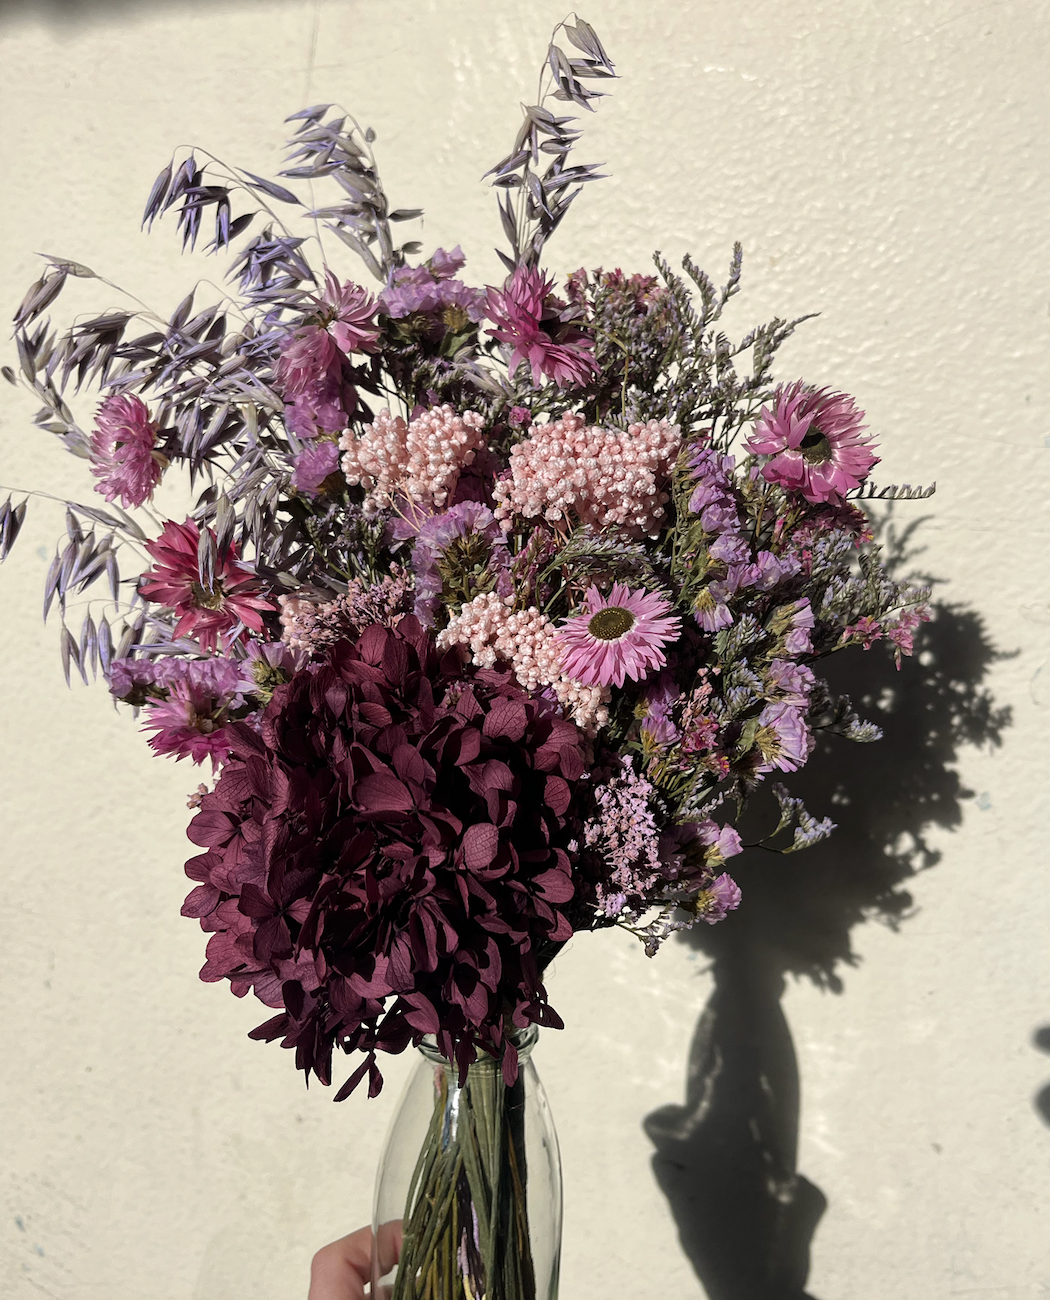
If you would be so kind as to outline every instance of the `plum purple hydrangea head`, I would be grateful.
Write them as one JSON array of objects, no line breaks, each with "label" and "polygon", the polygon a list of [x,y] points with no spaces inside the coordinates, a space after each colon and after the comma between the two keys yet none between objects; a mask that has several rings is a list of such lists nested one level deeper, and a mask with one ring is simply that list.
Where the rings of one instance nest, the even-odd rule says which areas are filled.
[{"label": "plum purple hydrangea head", "polygon": [[457,654],[442,660],[416,619],[407,617],[394,629],[372,627],[355,643],[344,641],[276,690],[258,731],[237,723],[230,728],[229,760],[188,831],[204,852],[186,866],[196,885],[183,908],[210,934],[203,980],[228,979],[237,994],[251,989],[282,1013],[252,1034],[296,1049],[298,1066],[329,1082],[334,1046],[366,1055],[338,1095],[346,1096],[367,1072],[373,1094],[382,1086],[375,1052],[396,1051],[435,1032],[440,1050],[465,1069],[480,1050],[499,1056],[511,1081],[516,1073],[516,1054],[505,1046],[507,1028],[535,1023],[561,1026],[542,988],[544,953],[573,934],[566,908],[574,894],[569,845],[576,835],[574,790],[586,773],[580,731],[497,673],[481,673],[464,682]]}]

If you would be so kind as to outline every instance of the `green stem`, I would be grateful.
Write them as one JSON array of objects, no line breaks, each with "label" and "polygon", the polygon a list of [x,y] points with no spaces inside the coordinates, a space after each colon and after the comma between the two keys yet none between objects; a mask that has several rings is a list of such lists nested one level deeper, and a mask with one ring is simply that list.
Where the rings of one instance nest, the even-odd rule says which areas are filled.
[{"label": "green stem", "polygon": [[[499,1068],[485,1061],[471,1071],[462,1090],[447,1066],[435,1095],[435,1108],[412,1178],[405,1211],[403,1244],[391,1300],[537,1300],[529,1237],[526,1192],[524,1112],[524,1081],[506,1089]],[[450,1106],[457,1107],[455,1126],[446,1123]],[[468,1276],[462,1268],[465,1254]]]}]

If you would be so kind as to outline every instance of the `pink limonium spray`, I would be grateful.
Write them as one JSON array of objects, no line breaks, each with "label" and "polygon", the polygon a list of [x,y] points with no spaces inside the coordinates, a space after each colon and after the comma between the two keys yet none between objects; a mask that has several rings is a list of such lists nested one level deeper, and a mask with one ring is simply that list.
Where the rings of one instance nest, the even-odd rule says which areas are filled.
[{"label": "pink limonium spray", "polygon": [[771,457],[760,472],[767,481],[798,492],[809,502],[841,503],[847,492],[858,487],[879,459],[870,451],[871,435],[865,432],[864,415],[850,396],[827,389],[817,389],[800,381],[777,390],[771,404],[761,410],[747,445],[752,453]]},{"label": "pink limonium spray", "polygon": [[641,680],[666,663],[663,645],[677,639],[682,623],[677,616],[666,616],[671,604],[663,596],[640,589],[632,592],[625,584],[615,582],[607,598],[594,585],[588,589],[584,601],[586,612],[567,621],[558,629],[557,638],[565,673],[586,685],[622,686],[626,678]]},{"label": "pink limonium spray", "polygon": [[93,474],[99,479],[95,489],[109,502],[119,497],[123,508],[140,506],[150,499],[169,461],[156,448],[156,430],[145,403],[135,395],[112,395],[102,402],[96,415],[96,426],[91,437],[90,456]]},{"label": "pink limonium spray", "polygon": [[496,327],[489,334],[511,348],[507,367],[512,375],[523,362],[530,366],[534,385],[540,386],[545,378],[564,388],[582,386],[597,372],[598,366],[593,354],[593,342],[590,336],[564,316],[565,304],[552,297],[553,277],[547,278],[535,268],[519,266],[509,278],[501,290],[488,287],[486,314]]}]

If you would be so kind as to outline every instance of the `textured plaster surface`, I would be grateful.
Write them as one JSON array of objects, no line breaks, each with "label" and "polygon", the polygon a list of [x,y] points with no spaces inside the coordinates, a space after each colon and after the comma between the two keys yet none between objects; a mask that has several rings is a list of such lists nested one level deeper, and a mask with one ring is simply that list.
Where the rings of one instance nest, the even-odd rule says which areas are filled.
[{"label": "textured plaster surface", "polygon": [[[1032,1299],[1050,1294],[1050,1132],[1036,1102],[1050,1071],[1033,1035],[1050,1020],[1050,906],[1045,857],[1050,645],[1047,496],[1050,479],[1048,5],[916,0],[593,1],[586,8],[624,78],[588,125],[581,157],[607,161],[611,177],[583,195],[548,252],[550,269],[600,265],[646,270],[654,247],[720,271],[736,238],[745,244],[745,281],[732,324],[819,311],[784,352],[780,369],[856,393],[883,445],[879,481],[939,482],[935,501],[912,507],[941,598],[979,616],[1001,658],[982,683],[1014,714],[999,750],[959,749],[962,797],[928,833],[941,859],[909,884],[915,905],[896,930],[858,921],[838,995],[789,974],[783,1002],[802,1081],[798,1168],[828,1201],[813,1238],[807,1294],[820,1300]],[[54,628],[39,625],[39,591],[62,515],[33,504],[22,541],[0,575],[0,988],[0,1294],[13,1300],[292,1300],[304,1296],[311,1252],[368,1219],[373,1171],[408,1062],[393,1060],[382,1097],[334,1106],[323,1089],[304,1090],[286,1053],[245,1039],[262,1012],[196,980],[203,936],[182,918],[185,800],[197,773],[150,757],[131,720],[112,711],[103,691],[63,687]],[[561,4],[407,0],[256,3],[8,3],[0,7],[0,309],[8,314],[36,272],[35,251],[77,258],[168,314],[195,276],[219,277],[219,265],[179,257],[172,230],[137,231],[143,197],[174,144],[196,143],[259,174],[276,170],[284,115],[311,101],[340,100],[375,127],[387,187],[397,203],[426,207],[425,247],[461,242],[477,283],[497,277],[495,200],[477,179],[505,150]],[[551,993],[569,1028],[546,1035],[536,1054],[561,1131],[567,1189],[563,1294],[573,1300],[703,1294],[652,1170],[644,1117],[683,1099],[689,1041],[713,983],[705,956],[673,944],[650,964],[624,934],[579,937],[558,960]],[[0,483],[83,496],[84,468],[30,428],[31,401],[5,385],[0,393]],[[117,296],[88,282],[69,305],[92,312]],[[845,879],[859,849],[846,837],[835,850]],[[800,858],[769,869],[805,872]]]}]

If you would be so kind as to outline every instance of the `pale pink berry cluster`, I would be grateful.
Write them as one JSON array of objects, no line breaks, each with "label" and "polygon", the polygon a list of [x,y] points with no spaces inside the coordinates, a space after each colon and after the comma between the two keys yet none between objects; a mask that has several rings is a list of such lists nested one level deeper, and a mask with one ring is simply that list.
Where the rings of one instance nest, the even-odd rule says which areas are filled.
[{"label": "pale pink berry cluster", "polygon": [[510,664],[519,683],[530,692],[550,688],[564,711],[584,730],[592,735],[608,721],[609,688],[585,685],[566,676],[562,670],[558,645],[555,639],[555,627],[547,616],[534,607],[511,612],[512,598],[488,592],[463,605],[462,609],[436,637],[439,651],[457,645],[467,647],[475,666],[491,669],[499,659]]},{"label": "pale pink berry cluster", "polygon": [[390,503],[398,496],[428,512],[446,506],[462,470],[473,462],[477,451],[484,445],[482,416],[475,412],[458,413],[448,404],[428,409],[409,422],[383,409],[359,436],[349,429],[340,438],[343,471],[350,485],[362,485],[366,491],[366,507],[373,510]]},{"label": "pale pink berry cluster", "polygon": [[599,528],[619,528],[634,537],[658,535],[668,501],[667,482],[681,446],[681,430],[667,420],[652,420],[644,424],[633,424],[625,431],[586,425],[582,416],[568,412],[550,423],[532,426],[528,438],[511,448],[510,477],[495,483],[496,517],[508,531],[512,515],[527,518],[541,515],[552,523],[570,519]]}]

